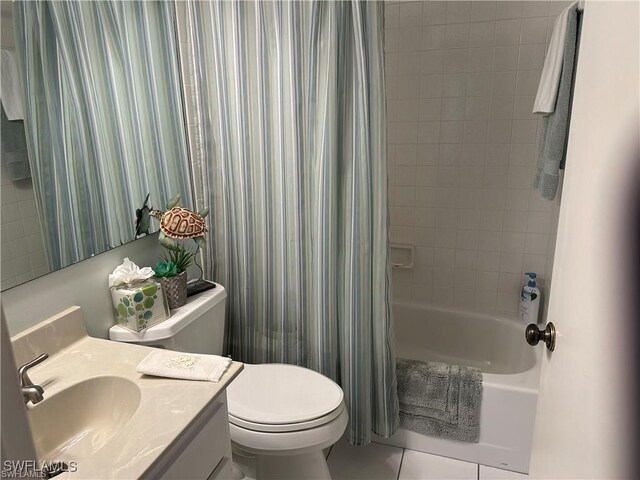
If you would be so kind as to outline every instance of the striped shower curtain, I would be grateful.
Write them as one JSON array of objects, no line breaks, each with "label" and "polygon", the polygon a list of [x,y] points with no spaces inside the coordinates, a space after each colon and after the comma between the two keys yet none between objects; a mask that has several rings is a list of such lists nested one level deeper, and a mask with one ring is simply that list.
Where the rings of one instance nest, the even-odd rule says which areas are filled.
[{"label": "striped shower curtain", "polygon": [[186,6],[188,62],[191,70],[186,80],[190,85],[198,130],[194,162],[201,165],[205,203],[211,206],[216,227],[209,239],[214,256],[212,275],[228,289],[229,355],[249,363],[280,362],[301,365],[323,373],[342,385],[350,417],[347,433],[352,443],[365,444],[371,440],[371,431],[387,437],[397,429],[398,419],[388,251],[385,109],[383,62],[383,3],[369,2],[190,2]]},{"label": "striped shower curtain", "polygon": [[190,167],[185,134],[177,46],[174,23],[175,15],[173,2],[64,1],[14,1],[14,16],[17,50],[21,65],[25,103],[25,125],[35,194],[42,225],[45,246],[52,269],[57,269],[134,239],[135,212],[150,192],[150,203],[155,207],[163,207],[164,201],[180,192],[188,205],[191,198]]}]

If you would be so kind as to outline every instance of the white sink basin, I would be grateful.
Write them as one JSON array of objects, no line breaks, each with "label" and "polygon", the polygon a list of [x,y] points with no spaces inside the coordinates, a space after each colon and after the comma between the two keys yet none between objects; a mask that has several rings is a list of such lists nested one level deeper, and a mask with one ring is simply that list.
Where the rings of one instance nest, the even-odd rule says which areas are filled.
[{"label": "white sink basin", "polygon": [[48,397],[45,390],[45,400],[29,408],[28,415],[38,458],[48,460],[78,461],[95,453],[126,425],[138,408],[141,396],[139,387],[133,382],[125,378],[114,376],[98,376],[77,383]]}]

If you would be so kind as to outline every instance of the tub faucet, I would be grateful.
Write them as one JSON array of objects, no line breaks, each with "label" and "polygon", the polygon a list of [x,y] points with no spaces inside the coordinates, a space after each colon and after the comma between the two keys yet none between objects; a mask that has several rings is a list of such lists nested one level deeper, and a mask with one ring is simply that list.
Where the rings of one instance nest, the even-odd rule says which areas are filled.
[{"label": "tub faucet", "polygon": [[28,376],[27,370],[39,364],[48,358],[48,354],[44,353],[19,368],[18,373],[19,374],[20,386],[25,404],[27,404],[30,400],[34,405],[44,400],[44,391],[42,387],[38,385],[34,385]]}]

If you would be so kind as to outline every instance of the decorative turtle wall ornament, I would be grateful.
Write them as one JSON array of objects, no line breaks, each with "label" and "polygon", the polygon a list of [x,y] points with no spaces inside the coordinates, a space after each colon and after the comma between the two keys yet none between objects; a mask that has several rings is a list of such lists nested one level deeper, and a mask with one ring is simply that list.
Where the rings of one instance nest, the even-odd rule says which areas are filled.
[{"label": "decorative turtle wall ornament", "polygon": [[161,245],[170,250],[175,249],[177,245],[174,239],[194,239],[198,246],[204,249],[205,245],[204,234],[208,231],[203,218],[208,214],[209,210],[206,208],[197,213],[183,207],[176,206],[180,200],[179,194],[169,200],[166,205],[166,211],[161,211],[153,208],[149,213],[149,215],[160,220],[160,228],[159,241]]}]

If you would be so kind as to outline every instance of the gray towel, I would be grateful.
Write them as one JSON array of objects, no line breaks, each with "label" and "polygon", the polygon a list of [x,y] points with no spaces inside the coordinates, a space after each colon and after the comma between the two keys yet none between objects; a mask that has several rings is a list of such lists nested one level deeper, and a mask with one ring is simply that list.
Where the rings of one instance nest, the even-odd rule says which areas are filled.
[{"label": "gray towel", "polygon": [[559,176],[559,170],[564,168],[572,104],[573,90],[581,24],[580,18],[581,14],[575,7],[571,9],[568,14],[563,63],[555,109],[553,113],[543,117],[541,124],[541,132],[538,149],[538,158],[534,186],[546,200],[554,200],[557,191]]},{"label": "gray towel", "polygon": [[427,435],[468,442],[479,442],[480,409],[482,396],[482,374],[480,370],[472,367],[458,366],[432,362],[423,362],[411,360],[397,359],[396,368],[400,414],[400,427]]},{"label": "gray towel", "polygon": [[0,132],[0,142],[2,146],[2,162],[11,180],[16,181],[30,178],[31,176],[26,141],[24,125],[23,121],[19,120],[9,121],[3,106],[1,109]]}]

